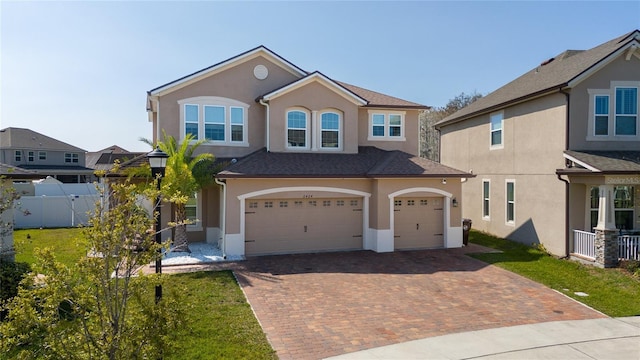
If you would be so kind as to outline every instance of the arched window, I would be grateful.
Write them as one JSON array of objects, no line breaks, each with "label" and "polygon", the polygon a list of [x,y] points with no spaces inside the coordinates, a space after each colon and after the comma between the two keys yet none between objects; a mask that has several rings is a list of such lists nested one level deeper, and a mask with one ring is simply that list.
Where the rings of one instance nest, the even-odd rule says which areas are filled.
[{"label": "arched window", "polygon": [[287,112],[287,148],[308,148],[309,146],[308,116],[307,112],[300,110],[291,110]]},{"label": "arched window", "polygon": [[325,112],[320,115],[321,121],[321,148],[334,148],[336,149],[340,147],[340,130],[341,126],[340,121],[340,114],[333,112]]}]

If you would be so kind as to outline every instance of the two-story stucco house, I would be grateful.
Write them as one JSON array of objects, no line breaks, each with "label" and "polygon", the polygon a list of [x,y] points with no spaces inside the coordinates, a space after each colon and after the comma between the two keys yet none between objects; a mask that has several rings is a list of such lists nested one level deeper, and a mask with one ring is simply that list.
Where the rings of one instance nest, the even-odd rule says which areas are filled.
[{"label": "two-story stucco house", "polygon": [[85,166],[85,155],[87,151],[26,128],[18,128],[10,127],[0,130],[0,163],[21,168],[38,174],[43,178],[50,176],[55,178],[64,183],[84,183],[90,181],[94,170]]},{"label": "two-story stucco house", "polygon": [[606,267],[616,261],[618,236],[638,232],[640,228],[640,127],[638,112],[640,93],[640,31],[636,30],[585,51],[567,50],[465,108],[442,120],[437,125],[441,132],[441,151],[443,164],[471,172],[478,176],[463,183],[463,215],[473,220],[474,228],[529,244],[541,242],[551,253],[562,256],[578,254]]},{"label": "two-story stucco house", "polygon": [[215,177],[219,185],[204,189],[193,197],[188,206],[189,215],[200,220],[188,228],[190,241],[217,242],[227,255],[247,255],[367,249],[384,252],[402,249],[458,247],[462,245],[460,201],[461,179],[472,175],[419,157],[419,112],[429,107],[336,81],[319,72],[306,72],[262,45],[246,52],[149,91],[147,106],[156,141],[164,131],[181,142],[187,133],[208,141],[199,148],[231,163]]}]

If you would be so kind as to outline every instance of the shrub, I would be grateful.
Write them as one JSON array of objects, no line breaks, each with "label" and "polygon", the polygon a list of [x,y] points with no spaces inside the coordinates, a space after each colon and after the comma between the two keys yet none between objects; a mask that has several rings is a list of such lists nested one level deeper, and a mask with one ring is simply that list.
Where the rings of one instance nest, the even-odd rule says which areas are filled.
[{"label": "shrub", "polygon": [[[23,277],[30,271],[30,267],[27,263],[7,261],[0,260],[0,304],[16,296],[18,292],[18,286]],[[5,312],[2,308],[0,312],[0,320],[3,320],[5,316]]]}]

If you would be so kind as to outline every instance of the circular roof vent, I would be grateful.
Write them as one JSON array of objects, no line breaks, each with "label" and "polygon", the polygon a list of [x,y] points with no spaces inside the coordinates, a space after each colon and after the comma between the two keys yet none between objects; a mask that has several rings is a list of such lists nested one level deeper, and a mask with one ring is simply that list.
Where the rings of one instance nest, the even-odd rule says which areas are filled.
[{"label": "circular roof vent", "polygon": [[266,79],[268,75],[268,69],[263,65],[256,65],[253,71],[254,75],[257,79],[262,80]]}]

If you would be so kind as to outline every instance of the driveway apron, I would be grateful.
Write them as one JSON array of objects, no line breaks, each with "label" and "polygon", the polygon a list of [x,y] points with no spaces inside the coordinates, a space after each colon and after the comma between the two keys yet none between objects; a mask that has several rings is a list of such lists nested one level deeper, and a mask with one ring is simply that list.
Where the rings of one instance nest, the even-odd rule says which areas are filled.
[{"label": "driveway apron", "polygon": [[316,359],[423,338],[467,331],[553,321],[601,318],[605,316],[559,293],[520,276],[471,258],[463,254],[470,249],[450,249],[377,253],[369,251],[271,256],[251,258],[235,269],[235,274],[267,337],[280,359]]}]

